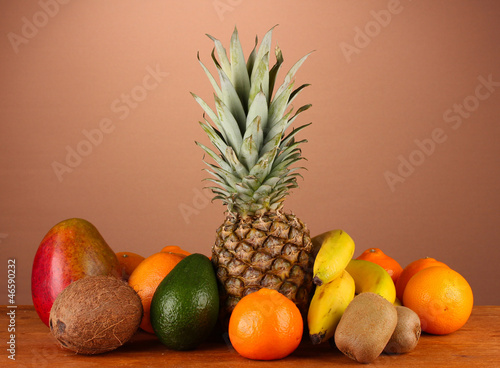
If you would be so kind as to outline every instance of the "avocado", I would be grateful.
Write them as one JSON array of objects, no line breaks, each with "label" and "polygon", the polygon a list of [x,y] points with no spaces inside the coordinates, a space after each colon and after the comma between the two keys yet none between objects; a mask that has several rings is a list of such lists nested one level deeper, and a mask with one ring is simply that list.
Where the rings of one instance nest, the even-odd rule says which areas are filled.
[{"label": "avocado", "polygon": [[209,337],[217,321],[219,310],[219,298],[216,277],[211,261],[204,255],[195,253],[186,257],[176,265],[158,286],[152,298],[150,315],[152,327],[160,341],[171,350],[190,350],[195,348]]}]

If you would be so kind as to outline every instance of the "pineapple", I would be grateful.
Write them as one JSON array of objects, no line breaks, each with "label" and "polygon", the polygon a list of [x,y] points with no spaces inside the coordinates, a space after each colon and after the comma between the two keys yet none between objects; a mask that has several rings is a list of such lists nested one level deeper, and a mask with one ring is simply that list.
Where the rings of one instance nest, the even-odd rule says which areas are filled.
[{"label": "pineapple", "polygon": [[200,123],[216,150],[196,142],[214,162],[206,162],[211,177],[206,178],[217,185],[210,188],[215,195],[213,199],[220,199],[227,207],[227,217],[218,229],[215,243],[212,249],[212,259],[220,284],[221,314],[227,318],[236,304],[242,297],[263,287],[277,290],[296,303],[300,310],[305,313],[309,303],[312,286],[312,244],[308,228],[298,217],[283,212],[283,202],[290,189],[297,187],[298,167],[290,167],[302,158],[299,146],[306,140],[296,141],[295,135],[309,124],[297,127],[286,133],[299,114],[308,109],[310,105],[301,106],[292,116],[292,101],[307,84],[294,89],[295,74],[309,54],[300,59],[287,73],[282,84],[273,95],[277,74],[283,62],[282,54],[279,48],[275,49],[276,63],[269,69],[272,28],[264,37],[259,47],[257,38],[253,49],[246,62],[236,27],[231,37],[229,57],[220,41],[208,35],[215,45],[212,56],[219,77],[220,85],[197,56],[214,90],[215,112],[198,95],[192,94],[212,123],[205,119]]}]

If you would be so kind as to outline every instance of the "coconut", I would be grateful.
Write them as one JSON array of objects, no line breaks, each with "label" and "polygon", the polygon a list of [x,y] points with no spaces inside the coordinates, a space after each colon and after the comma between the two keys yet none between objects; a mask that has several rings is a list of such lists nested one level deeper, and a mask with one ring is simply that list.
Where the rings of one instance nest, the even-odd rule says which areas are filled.
[{"label": "coconut", "polygon": [[61,292],[56,299],[51,309],[49,320],[49,326],[52,334],[64,348],[68,349],[80,354],[97,354],[107,352],[115,349],[127,342],[137,330],[142,319],[143,311],[141,300],[135,291],[123,281],[111,276],[88,276],[72,283]]}]

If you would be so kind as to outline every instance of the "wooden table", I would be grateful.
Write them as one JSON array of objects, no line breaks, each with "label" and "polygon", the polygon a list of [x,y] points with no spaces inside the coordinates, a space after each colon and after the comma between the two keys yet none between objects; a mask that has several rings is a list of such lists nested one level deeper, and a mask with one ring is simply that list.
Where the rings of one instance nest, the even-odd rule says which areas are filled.
[{"label": "wooden table", "polygon": [[[252,361],[239,356],[230,345],[224,341],[203,343],[197,350],[182,352],[167,350],[153,335],[140,331],[128,343],[116,350],[105,354],[90,356],[77,355],[67,350],[60,348],[48,329],[39,319],[32,306],[18,306],[16,310],[15,325],[15,362],[8,358],[9,353],[5,351],[10,337],[8,330],[10,320],[7,315],[8,310],[6,306],[0,306],[2,356],[0,366],[48,368],[95,367],[222,367],[226,368],[241,367],[320,367],[327,365],[360,367],[360,364],[351,360],[327,344],[313,345],[306,338],[296,351],[285,359],[269,362]],[[500,367],[500,306],[478,306],[473,309],[471,317],[465,326],[457,332],[444,336],[436,336],[423,334],[417,347],[413,352],[401,355],[381,355],[368,366],[385,367],[486,367],[491,368]]]}]

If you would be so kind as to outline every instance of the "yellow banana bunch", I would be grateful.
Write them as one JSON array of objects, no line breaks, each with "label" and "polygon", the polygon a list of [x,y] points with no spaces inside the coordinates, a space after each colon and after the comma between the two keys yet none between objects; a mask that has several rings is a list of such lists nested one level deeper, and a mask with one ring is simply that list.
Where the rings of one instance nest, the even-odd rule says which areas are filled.
[{"label": "yellow banana bunch", "polygon": [[347,306],[355,296],[355,283],[353,279],[345,269],[353,255],[355,246],[353,240],[348,234],[341,230],[332,230],[319,235],[312,239],[314,249],[318,249],[313,268],[313,281],[317,286],[312,300],[309,307],[308,316],[308,325],[310,337],[313,344],[318,344],[327,340],[333,336],[337,325]]},{"label": "yellow banana bunch", "polygon": [[345,310],[354,297],[355,293],[355,283],[353,279],[346,270],[342,270],[340,276],[329,282],[316,287],[315,293],[311,302],[308,313],[308,325],[310,337],[313,344],[318,344],[327,340],[333,336],[336,328]]},{"label": "yellow banana bunch", "polygon": [[364,292],[372,292],[380,295],[386,299],[391,303],[395,303],[396,293],[394,284],[389,274],[379,265],[365,260],[352,259],[346,267],[346,271],[351,275],[355,282],[356,294]]},{"label": "yellow banana bunch", "polygon": [[312,239],[314,249],[320,247],[313,266],[313,282],[317,285],[326,284],[340,276],[343,271],[353,256],[355,247],[354,242],[350,236],[345,232],[341,230],[332,230],[319,235]]}]

